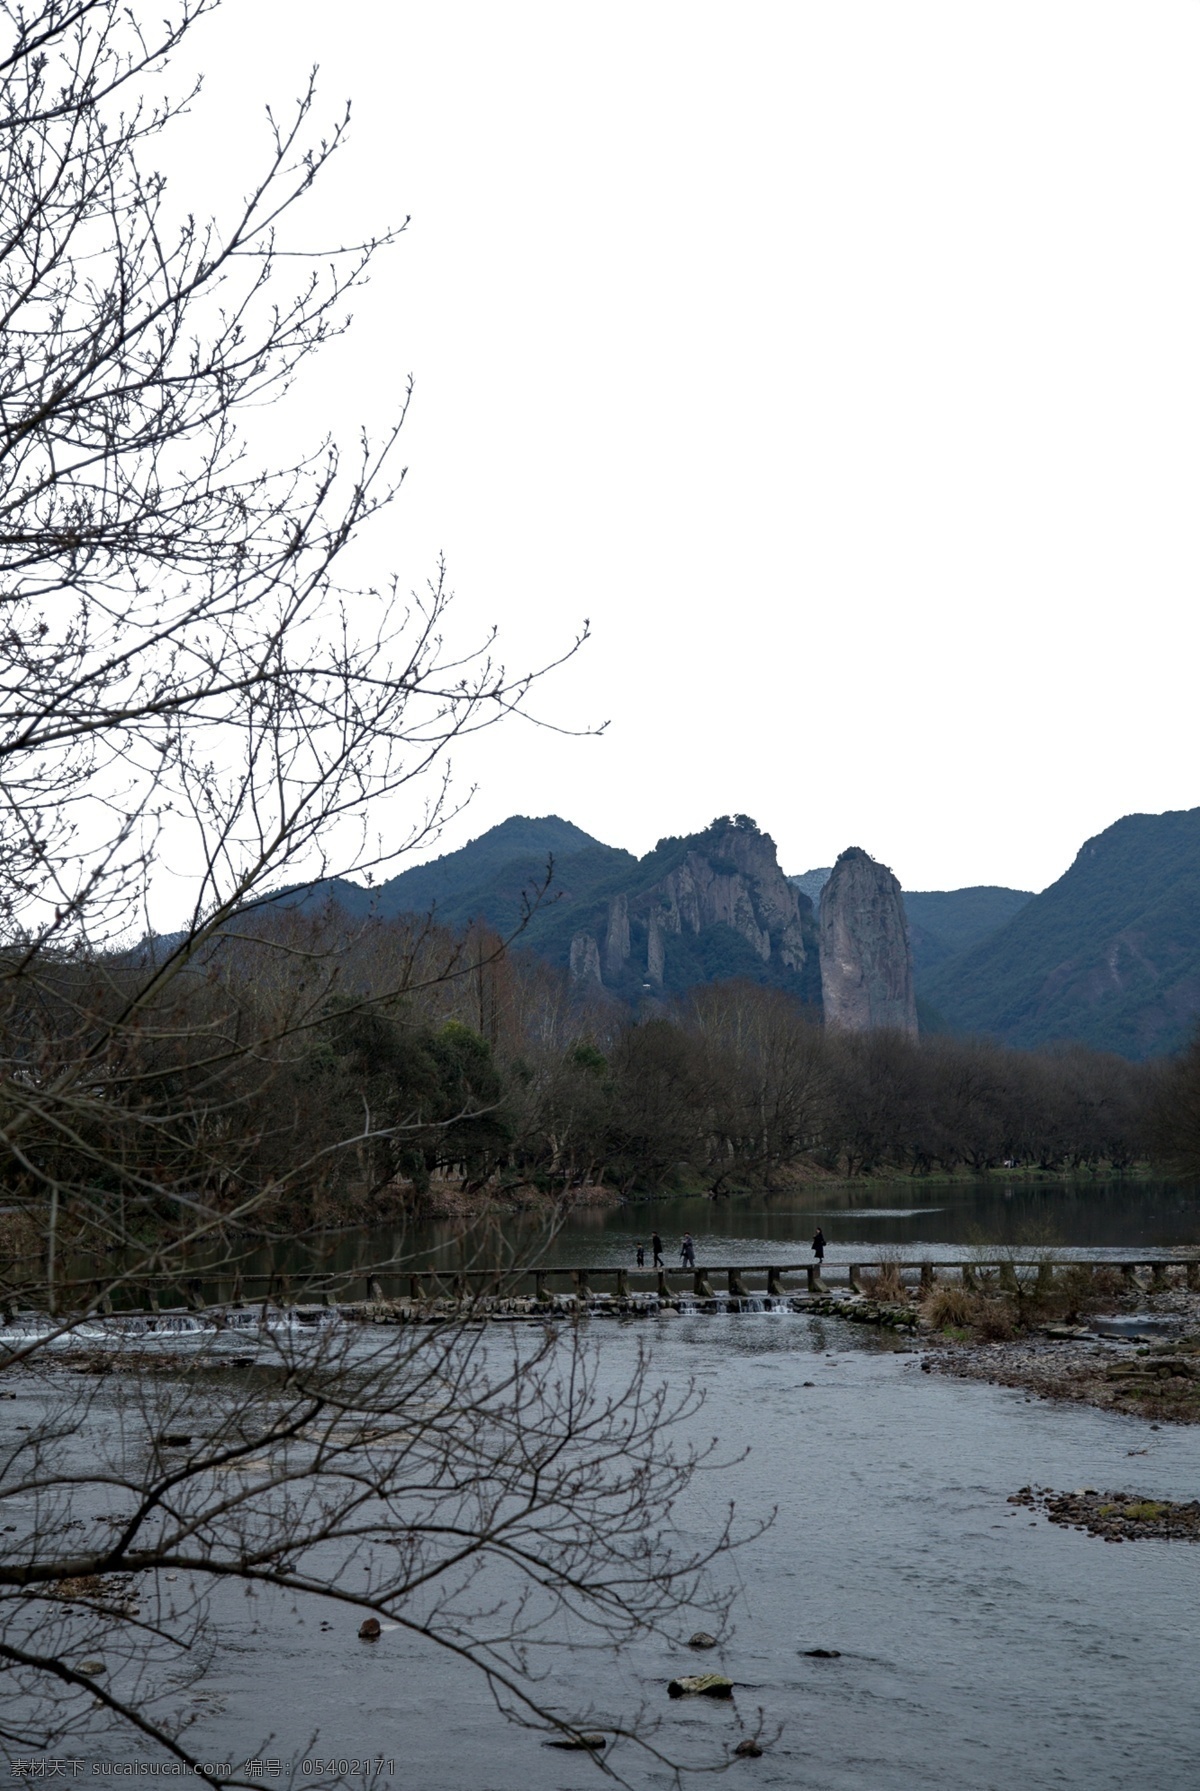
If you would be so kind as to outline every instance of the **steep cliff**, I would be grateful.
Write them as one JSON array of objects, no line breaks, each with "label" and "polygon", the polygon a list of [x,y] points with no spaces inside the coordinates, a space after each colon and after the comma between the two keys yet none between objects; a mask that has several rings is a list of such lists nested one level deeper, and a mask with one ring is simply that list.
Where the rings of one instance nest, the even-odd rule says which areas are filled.
[{"label": "steep cliff", "polygon": [[696,941],[723,929],[742,942],[762,965],[801,981],[812,952],[811,908],[780,872],[774,842],[746,817],[720,817],[703,833],[680,841],[662,842],[652,858],[664,853],[665,846],[679,849],[664,854],[668,868],[628,899],[628,913],[635,926],[627,948],[632,956],[638,921],[645,925],[647,979],[658,986],[667,981],[673,957],[678,963],[682,952],[672,941]]},{"label": "steep cliff", "polygon": [[611,981],[620,977],[630,957],[631,944],[627,895],[620,893],[611,898],[608,905],[604,959],[604,968]]},{"label": "steep cliff", "polygon": [[891,871],[857,847],[842,853],[821,893],[819,927],[821,985],[825,1024],[854,1031],[893,1029],[916,1037],[917,1025],[910,942],[900,884]]},{"label": "steep cliff", "polygon": [[602,982],[599,947],[594,936],[587,932],[580,932],[574,936],[571,942],[569,957],[569,971],[574,985],[586,987],[600,987]]},{"label": "steep cliff", "polygon": [[815,1002],[819,989],[812,906],[780,872],[774,842],[746,816],[720,817],[700,834],[664,840],[639,864],[637,877],[609,901],[604,923],[604,984],[628,996],[644,986],[673,992],[724,976],[744,976],[786,987]]}]

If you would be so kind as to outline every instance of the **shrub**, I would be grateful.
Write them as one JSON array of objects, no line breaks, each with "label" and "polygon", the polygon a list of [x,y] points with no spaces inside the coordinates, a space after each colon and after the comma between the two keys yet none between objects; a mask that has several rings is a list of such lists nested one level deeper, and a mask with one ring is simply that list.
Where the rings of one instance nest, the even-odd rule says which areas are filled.
[{"label": "shrub", "polygon": [[975,1322],[977,1334],[983,1341],[1008,1341],[1015,1335],[1015,1321],[1010,1303],[1005,1298],[991,1299],[982,1298],[977,1302]]},{"label": "shrub", "polygon": [[949,1328],[959,1329],[975,1324],[979,1300],[970,1291],[960,1286],[947,1285],[935,1289],[923,1302],[920,1309],[922,1315],[937,1331]]},{"label": "shrub", "polygon": [[885,1251],[881,1253],[881,1261],[878,1270],[863,1275],[863,1284],[869,1295],[878,1300],[892,1301],[904,1299],[905,1293],[902,1273],[903,1259],[898,1253]]}]

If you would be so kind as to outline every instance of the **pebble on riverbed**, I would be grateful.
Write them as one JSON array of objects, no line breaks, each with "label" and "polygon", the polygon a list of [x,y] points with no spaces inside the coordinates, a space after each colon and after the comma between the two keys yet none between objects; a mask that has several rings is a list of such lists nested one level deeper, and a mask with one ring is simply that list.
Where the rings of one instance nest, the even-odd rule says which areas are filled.
[{"label": "pebble on riverbed", "polygon": [[1131,1345],[1131,1341],[1105,1337],[1061,1339],[1042,1331],[1005,1342],[949,1342],[936,1337],[921,1363],[923,1369],[1015,1387],[1040,1397],[1083,1402],[1133,1416],[1182,1423],[1200,1422],[1200,1331],[1151,1344]]},{"label": "pebble on riverbed", "polygon": [[1008,1503],[1042,1511],[1052,1523],[1084,1530],[1111,1542],[1145,1539],[1160,1539],[1200,1541],[1200,1500],[1185,1502],[1150,1499],[1124,1492],[1101,1492],[1088,1487],[1064,1494],[1026,1487],[1010,1497]]}]

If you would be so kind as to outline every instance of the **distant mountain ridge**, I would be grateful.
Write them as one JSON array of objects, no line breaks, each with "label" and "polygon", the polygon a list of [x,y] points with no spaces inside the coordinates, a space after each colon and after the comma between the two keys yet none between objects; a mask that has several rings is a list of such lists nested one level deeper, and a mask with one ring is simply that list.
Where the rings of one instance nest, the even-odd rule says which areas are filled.
[{"label": "distant mountain ridge", "polygon": [[1030,900],[998,930],[929,970],[921,992],[954,1031],[987,1032],[1020,1047],[1074,1039],[1135,1058],[1178,1049],[1193,1035],[1200,1017],[1200,813],[1200,809],[1124,817],[1083,845],[1064,877]]},{"label": "distant mountain ridge", "polygon": [[920,986],[925,973],[999,929],[1033,898],[1031,893],[999,886],[977,886],[952,891],[904,892],[904,903],[909,922],[915,970]]},{"label": "distant mountain ridge", "polygon": [[819,902],[821,891],[832,874],[833,866],[828,866],[810,870],[804,873],[790,875],[788,880],[815,905]]},{"label": "distant mountain ridge", "polygon": [[[778,867],[774,842],[746,816],[720,817],[701,833],[663,838],[644,858],[604,844],[561,818],[515,816],[457,850],[369,889],[333,879],[279,898],[306,903],[332,900],[355,916],[432,912],[451,928],[479,919],[507,935],[525,919],[518,943],[625,1001],[649,992],[676,993],[715,980],[738,976],[784,988],[808,1003],[820,1004],[820,982],[812,903],[789,884]],[[553,880],[526,920],[526,902],[543,887],[552,859]]]},{"label": "distant mountain ridge", "polygon": [[[401,873],[373,889],[335,880],[281,896],[281,900],[334,900],[355,916],[429,912],[451,928],[479,918],[505,934],[519,926],[525,897],[540,888],[553,859],[553,882],[520,935],[519,944],[622,1000],[636,1002],[646,991],[672,993],[733,975],[775,984],[819,1009],[823,997],[814,907],[830,875],[824,868],[786,878],[779,869],[772,839],[744,816],[720,818],[700,834],[666,837],[644,858],[605,844],[559,816],[513,816],[456,851]],[[1200,809],[1125,817],[1084,845],[1066,874],[1039,895],[997,886],[903,893],[921,1027],[986,1033],[1023,1048],[1072,1039],[1136,1058],[1179,1048],[1200,1021]]]}]

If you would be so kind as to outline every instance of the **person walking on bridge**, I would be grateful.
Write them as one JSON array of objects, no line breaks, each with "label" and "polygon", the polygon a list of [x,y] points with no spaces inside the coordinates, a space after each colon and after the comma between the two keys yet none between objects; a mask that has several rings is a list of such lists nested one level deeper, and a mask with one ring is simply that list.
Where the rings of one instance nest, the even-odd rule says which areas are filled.
[{"label": "person walking on bridge", "polygon": [[653,1255],[653,1261],[652,1266],[657,1269],[665,1266],[663,1255],[663,1243],[659,1233],[655,1230],[652,1235],[651,1243]]},{"label": "person walking on bridge", "polygon": [[819,1225],[812,1240],[812,1250],[817,1263],[818,1273],[823,1263],[826,1246],[826,1240],[822,1230]]},{"label": "person walking on bridge", "polygon": [[681,1246],[682,1268],[694,1271],[696,1266],[695,1251],[695,1245],[690,1233],[685,1232]]}]

